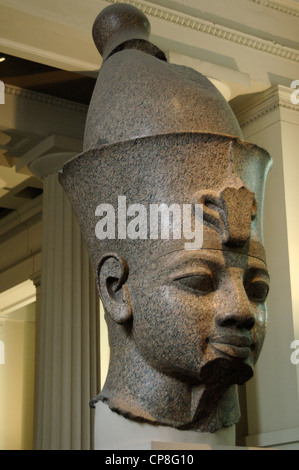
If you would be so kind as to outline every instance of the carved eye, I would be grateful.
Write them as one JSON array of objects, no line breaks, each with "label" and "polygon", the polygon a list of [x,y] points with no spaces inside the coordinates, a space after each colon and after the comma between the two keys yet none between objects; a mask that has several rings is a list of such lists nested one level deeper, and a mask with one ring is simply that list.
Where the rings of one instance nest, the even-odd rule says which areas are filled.
[{"label": "carved eye", "polygon": [[181,286],[186,289],[191,290],[204,295],[209,293],[213,291],[214,289],[213,285],[213,281],[210,275],[206,274],[200,275],[202,274],[193,274],[195,275],[191,275],[175,279],[175,282]]},{"label": "carved eye", "polygon": [[267,283],[264,281],[258,280],[260,281],[253,281],[246,285],[245,288],[248,298],[252,301],[257,303],[261,303],[265,302],[266,299],[269,291],[269,287]]}]

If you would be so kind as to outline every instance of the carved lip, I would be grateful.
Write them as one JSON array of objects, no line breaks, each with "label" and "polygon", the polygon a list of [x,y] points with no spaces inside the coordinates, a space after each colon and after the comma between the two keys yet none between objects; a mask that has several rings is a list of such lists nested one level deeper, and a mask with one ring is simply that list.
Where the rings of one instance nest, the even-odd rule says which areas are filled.
[{"label": "carved lip", "polygon": [[253,345],[252,339],[245,336],[233,335],[229,335],[227,336],[223,336],[211,337],[209,341],[212,347],[225,354],[230,356],[235,357],[246,359],[251,353]]}]

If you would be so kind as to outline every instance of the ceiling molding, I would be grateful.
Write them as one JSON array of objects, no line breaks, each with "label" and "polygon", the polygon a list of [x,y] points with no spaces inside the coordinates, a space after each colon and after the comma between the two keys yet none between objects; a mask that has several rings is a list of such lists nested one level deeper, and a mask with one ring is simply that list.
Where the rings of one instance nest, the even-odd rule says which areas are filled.
[{"label": "ceiling molding", "polygon": [[94,63],[81,60],[77,58],[68,56],[51,51],[48,51],[44,49],[24,44],[18,41],[14,41],[0,36],[0,45],[3,50],[8,53],[14,55],[14,51],[18,50],[20,52],[24,54],[25,53],[28,60],[38,60],[42,57],[44,61],[40,63],[49,63],[49,62],[66,69],[72,71],[79,71],[81,70],[89,72],[90,76],[94,76],[94,72],[95,72],[99,69],[99,65],[96,61]]},{"label": "ceiling molding", "polygon": [[[299,63],[299,52],[295,49],[290,48],[271,41],[265,40],[222,26],[194,17],[151,4],[147,2],[131,0],[127,0],[126,3],[136,7],[149,17],[153,17],[160,20],[172,23],[181,27],[188,28],[204,34],[234,43],[234,44],[250,48],[260,52],[269,54],[294,62]],[[106,3],[110,4],[121,3],[119,0],[102,0]]]},{"label": "ceiling molding", "polygon": [[41,195],[34,199],[29,201],[18,208],[12,213],[8,215],[4,218],[0,220],[0,242],[2,242],[10,237],[12,232],[18,229],[18,227],[29,227],[34,221],[38,220],[42,220],[43,200],[43,196]]},{"label": "ceiling molding", "polygon": [[290,7],[284,3],[280,1],[262,0],[246,0],[247,2],[260,6],[271,9],[277,12],[285,14],[296,17],[299,17],[299,5],[298,8]]},{"label": "ceiling molding", "polygon": [[87,114],[88,106],[86,105],[63,99],[26,89],[21,88],[11,85],[5,84],[5,95],[10,95],[25,99],[37,101],[41,103],[58,107],[84,114]]}]

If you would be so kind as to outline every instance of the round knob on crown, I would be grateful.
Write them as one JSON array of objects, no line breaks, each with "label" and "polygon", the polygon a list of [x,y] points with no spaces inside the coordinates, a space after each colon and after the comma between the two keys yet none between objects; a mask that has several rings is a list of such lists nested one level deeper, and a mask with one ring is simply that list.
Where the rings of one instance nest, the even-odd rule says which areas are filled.
[{"label": "round knob on crown", "polygon": [[133,39],[147,41],[150,34],[150,24],[146,16],[137,8],[127,4],[121,4],[117,3],[107,7],[99,13],[94,23],[92,33],[95,44],[104,60],[119,46],[125,42],[135,40]]}]

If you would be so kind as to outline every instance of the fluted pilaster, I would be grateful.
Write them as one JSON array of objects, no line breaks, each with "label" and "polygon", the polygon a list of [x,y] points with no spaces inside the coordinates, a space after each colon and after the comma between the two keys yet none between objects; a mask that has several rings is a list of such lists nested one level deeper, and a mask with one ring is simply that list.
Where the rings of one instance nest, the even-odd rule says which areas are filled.
[{"label": "fluted pilaster", "polygon": [[58,180],[57,172],[46,177],[44,181],[42,265],[38,370],[37,375],[35,449],[90,449],[92,440],[92,422],[89,401],[98,392],[99,372],[98,336],[99,322],[99,302],[95,285],[94,274],[90,265],[87,251],[81,237],[80,230],[69,202]]}]

